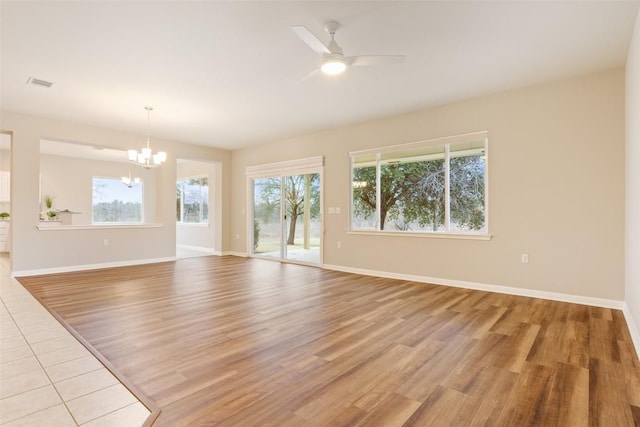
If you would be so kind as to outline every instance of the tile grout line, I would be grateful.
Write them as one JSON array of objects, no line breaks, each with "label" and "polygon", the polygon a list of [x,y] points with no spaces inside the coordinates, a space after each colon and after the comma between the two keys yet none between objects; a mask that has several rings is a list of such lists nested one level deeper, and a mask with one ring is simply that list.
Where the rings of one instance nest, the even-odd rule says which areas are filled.
[{"label": "tile grout line", "polygon": [[[74,415],[67,404],[68,402],[117,385],[123,385],[121,381],[115,376],[116,382],[111,384],[75,397],[73,399],[65,400],[60,393],[56,384],[52,379],[24,333],[18,324],[12,312],[3,297],[0,297],[1,302],[14,325],[25,342],[35,360],[50,384],[13,395],[16,396],[34,390],[44,388],[50,385],[58,396],[65,409],[75,424],[76,427],[80,427],[81,425]],[[103,369],[105,369],[111,376],[113,373],[103,365],[101,361],[89,351],[89,356],[83,356],[49,366],[50,367],[59,365],[87,357],[91,357],[99,363],[102,367],[67,378],[58,382],[58,383]],[[133,393],[125,387],[129,393],[133,395],[135,401],[122,407],[110,411],[90,420],[86,420],[85,424],[91,422],[138,403],[142,404],[148,410]],[[87,348],[65,328],[65,336],[56,337],[40,341],[34,344],[65,337],[71,337],[80,345],[84,348]],[[46,408],[42,408],[37,411],[30,413],[9,422],[16,421],[20,419],[51,408],[57,406],[57,404]],[[31,298],[41,306],[40,302],[34,298],[32,294],[27,291],[22,284],[17,281],[15,282],[26,291],[26,298]],[[47,316],[59,323],[59,321],[46,310]],[[45,352],[44,354],[65,349],[63,348]]]},{"label": "tile grout line", "polygon": [[[0,297],[4,306],[12,320],[14,324],[17,328],[30,350],[37,362],[40,368],[46,377],[49,382],[49,384],[53,389],[57,395],[76,426],[80,426],[78,422],[70,410],[66,402],[60,394],[57,388],[36,353],[20,327],[17,323],[11,311],[7,305],[3,298]],[[15,421],[25,417],[50,408],[57,405],[52,406],[47,408],[43,408],[39,410],[26,415],[15,420],[12,421]],[[67,332],[68,336],[73,336],[72,335]],[[43,388],[47,386],[45,386],[38,388]],[[56,319],[51,316],[54,320]]]},{"label": "tile grout line", "polygon": [[97,417],[86,421],[82,424],[79,424],[78,427],[82,427],[82,425],[84,425],[94,421],[112,414],[121,410],[137,404],[140,403],[143,407],[142,403],[137,400],[136,401],[136,402],[131,403],[119,408],[113,410],[107,413],[101,415]]},{"label": "tile grout line", "polygon": [[139,390],[135,391],[137,387],[131,383],[125,378],[122,379],[116,368],[87,341],[79,334],[54,311],[49,308],[44,302],[33,293],[16,278],[16,282],[44,308],[46,309],[48,313],[68,331],[71,336],[75,339],[108,371],[113,375],[116,379],[135,399],[139,403],[143,406],[148,413],[147,417],[141,426],[150,426],[156,419],[160,413],[160,409],[155,406],[155,403]]}]

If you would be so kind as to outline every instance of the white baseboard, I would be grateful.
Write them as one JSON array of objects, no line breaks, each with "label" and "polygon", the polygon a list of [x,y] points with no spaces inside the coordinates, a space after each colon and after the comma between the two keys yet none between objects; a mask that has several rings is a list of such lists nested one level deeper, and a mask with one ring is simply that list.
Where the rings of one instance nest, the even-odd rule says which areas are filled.
[{"label": "white baseboard", "polygon": [[176,247],[179,248],[183,249],[196,251],[204,253],[211,255],[222,256],[224,253],[221,251],[217,251],[212,248],[187,245],[177,244]]},{"label": "white baseboard", "polygon": [[196,246],[189,245],[177,244],[176,246],[177,248],[189,250],[196,251],[204,253],[218,255],[222,253],[219,251],[215,251],[213,248]]},{"label": "white baseboard", "polygon": [[623,309],[624,301],[606,299],[583,296],[528,289],[481,283],[412,275],[395,273],[380,271],[324,264],[322,268],[332,270],[364,275],[410,281],[455,287],[529,297],[565,302],[609,308],[616,309]]},{"label": "white baseboard", "polygon": [[28,276],[61,273],[79,271],[98,269],[147,264],[158,263],[162,262],[175,261],[177,257],[166,257],[164,258],[142,259],[136,260],[112,262],[104,263],[80,265],[29,270],[15,271],[11,272],[11,277]]},{"label": "white baseboard", "polygon": [[626,302],[623,305],[622,311],[624,315],[633,343],[637,354],[640,355],[640,332],[638,329],[637,324],[631,313],[631,312]]}]

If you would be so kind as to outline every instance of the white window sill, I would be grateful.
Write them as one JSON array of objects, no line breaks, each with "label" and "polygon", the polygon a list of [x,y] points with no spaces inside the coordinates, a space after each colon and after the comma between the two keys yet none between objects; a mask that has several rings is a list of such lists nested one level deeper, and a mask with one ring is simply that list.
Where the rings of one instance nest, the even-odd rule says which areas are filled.
[{"label": "white window sill", "polygon": [[209,227],[209,223],[196,223],[180,222],[176,222],[176,225],[190,227],[199,227],[204,228]]},{"label": "white window sill", "polygon": [[439,239],[477,240],[483,240],[487,241],[492,239],[492,235],[487,233],[456,233],[434,232],[409,232],[387,231],[365,230],[352,230],[347,232],[347,234],[358,235],[372,235],[381,236],[404,237],[432,238]]},{"label": "white window sill", "polygon": [[115,224],[93,225],[67,225],[51,224],[54,223],[60,223],[60,221],[43,221],[35,227],[41,231],[49,231],[72,230],[85,230],[124,229],[147,228],[159,228],[163,227],[163,224]]}]

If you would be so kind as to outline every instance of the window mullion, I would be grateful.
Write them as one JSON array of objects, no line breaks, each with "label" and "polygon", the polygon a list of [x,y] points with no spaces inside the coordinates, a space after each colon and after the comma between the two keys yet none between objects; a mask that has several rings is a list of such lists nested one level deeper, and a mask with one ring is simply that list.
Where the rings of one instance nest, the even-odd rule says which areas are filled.
[{"label": "window mullion", "polygon": [[184,185],[182,182],[180,185],[180,222],[184,222]]},{"label": "window mullion", "polygon": [[285,197],[286,191],[286,184],[284,175],[279,175],[280,183],[280,222],[281,220],[280,229],[281,240],[280,243],[280,258],[286,258],[287,254],[287,213],[286,209],[287,207]]},{"label": "window mullion", "polygon": [[450,161],[450,144],[445,144],[444,147],[445,152],[444,171],[445,177],[444,181],[445,189],[445,218],[444,220],[445,232],[449,232],[451,228],[450,225]]},{"label": "window mullion", "polygon": [[203,190],[202,179],[200,179],[199,182],[200,187],[199,188],[199,222],[203,224],[203,193],[202,195]]}]

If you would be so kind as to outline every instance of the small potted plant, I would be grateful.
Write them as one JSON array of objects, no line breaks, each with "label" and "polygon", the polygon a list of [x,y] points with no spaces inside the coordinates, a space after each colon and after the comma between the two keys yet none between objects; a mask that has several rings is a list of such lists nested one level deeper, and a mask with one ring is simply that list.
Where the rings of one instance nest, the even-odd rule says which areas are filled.
[{"label": "small potted plant", "polygon": [[52,209],[53,203],[53,199],[51,196],[47,195],[44,198],[45,205],[47,209],[46,213],[49,220],[53,220],[57,215],[57,213]]}]

